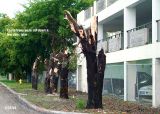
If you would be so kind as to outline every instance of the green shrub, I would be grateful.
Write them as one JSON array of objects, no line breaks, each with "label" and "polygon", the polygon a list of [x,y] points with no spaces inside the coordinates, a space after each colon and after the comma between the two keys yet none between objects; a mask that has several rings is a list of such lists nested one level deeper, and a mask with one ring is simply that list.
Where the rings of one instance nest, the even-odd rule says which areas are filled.
[{"label": "green shrub", "polygon": [[77,99],[76,104],[76,108],[79,109],[84,109],[85,107],[85,101],[82,99]]}]

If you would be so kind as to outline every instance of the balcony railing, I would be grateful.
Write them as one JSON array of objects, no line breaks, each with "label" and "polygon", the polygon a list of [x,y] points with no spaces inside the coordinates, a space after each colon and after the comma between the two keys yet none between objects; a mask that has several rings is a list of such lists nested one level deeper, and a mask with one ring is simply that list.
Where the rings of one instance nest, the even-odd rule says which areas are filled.
[{"label": "balcony railing", "polygon": [[107,44],[107,40],[105,39],[100,39],[102,40],[98,40],[97,44],[97,48],[98,52],[101,48],[103,48],[105,53],[107,53],[108,48]]},{"label": "balcony railing", "polygon": [[84,20],[86,20],[90,18],[91,18],[92,14],[92,9],[94,8],[90,7],[86,10],[85,11],[84,16]]},{"label": "balcony railing", "polygon": [[107,7],[111,5],[115,2],[119,0],[107,0]]},{"label": "balcony railing", "polygon": [[108,52],[113,52],[121,50],[124,48],[124,41],[123,32],[122,32],[120,33],[119,33],[110,37],[107,38],[107,40]]},{"label": "balcony railing", "polygon": [[112,36],[105,38],[107,39],[98,40],[97,45],[97,50],[101,50],[99,49],[103,48],[105,52],[106,53],[118,51],[124,49],[124,41],[123,32],[116,34]]},{"label": "balcony railing", "polygon": [[104,9],[105,9],[107,5],[106,6],[107,0],[98,0],[96,3],[96,13],[98,13]]},{"label": "balcony railing", "polygon": [[137,27],[127,31],[128,35],[128,44],[127,48],[135,47],[140,46],[151,43],[152,41],[152,23],[150,22],[151,23],[147,23],[143,25]]},{"label": "balcony railing", "polygon": [[157,42],[160,42],[160,19],[158,20],[157,21]]}]

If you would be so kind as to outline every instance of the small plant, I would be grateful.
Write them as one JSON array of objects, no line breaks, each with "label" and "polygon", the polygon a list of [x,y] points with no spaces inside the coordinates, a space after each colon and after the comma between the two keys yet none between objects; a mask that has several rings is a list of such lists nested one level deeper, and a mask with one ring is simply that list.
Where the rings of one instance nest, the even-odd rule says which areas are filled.
[{"label": "small plant", "polygon": [[76,108],[79,109],[84,109],[85,107],[85,101],[82,99],[77,99],[76,104]]}]

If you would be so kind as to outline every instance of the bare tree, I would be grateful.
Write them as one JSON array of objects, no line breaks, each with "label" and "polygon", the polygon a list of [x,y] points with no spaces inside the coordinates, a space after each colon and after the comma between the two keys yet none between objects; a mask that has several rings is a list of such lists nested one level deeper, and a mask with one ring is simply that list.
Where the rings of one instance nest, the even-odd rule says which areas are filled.
[{"label": "bare tree", "polygon": [[32,89],[33,89],[37,90],[38,84],[38,67],[40,62],[40,58],[42,57],[38,56],[33,64],[32,71]]},{"label": "bare tree", "polygon": [[[105,62],[105,56],[101,56],[102,58],[97,58],[96,53],[97,49],[97,35],[98,31],[97,27],[98,25],[98,17],[94,16],[91,21],[91,27],[90,29],[85,31],[82,26],[78,25],[76,21],[71,15],[69,11],[64,11],[65,15],[65,19],[67,19],[70,25],[71,30],[72,30],[79,39],[79,43],[81,44],[82,48],[82,52],[85,56],[86,57],[87,75],[88,93],[88,99],[86,108],[102,108],[102,94],[103,82],[105,65],[101,63],[101,61]],[[99,54],[102,55],[105,53],[102,50],[103,54]],[[97,59],[98,59],[98,63],[99,62],[97,66]],[[104,58],[103,59],[103,60],[100,59]]]}]

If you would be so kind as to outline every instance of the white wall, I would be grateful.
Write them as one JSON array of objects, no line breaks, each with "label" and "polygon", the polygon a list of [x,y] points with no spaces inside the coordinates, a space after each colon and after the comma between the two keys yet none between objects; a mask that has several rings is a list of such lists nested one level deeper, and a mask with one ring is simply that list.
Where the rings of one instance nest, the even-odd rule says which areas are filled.
[{"label": "white wall", "polygon": [[116,52],[108,53],[106,55],[106,62],[109,63],[113,63],[127,61],[131,61],[140,60],[147,59],[156,58],[160,57],[160,51],[156,51],[160,49],[160,42],[157,42],[159,43],[145,45],[143,46],[136,47],[122,50]]}]

